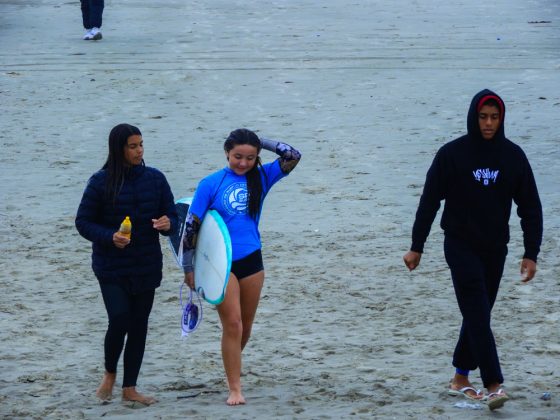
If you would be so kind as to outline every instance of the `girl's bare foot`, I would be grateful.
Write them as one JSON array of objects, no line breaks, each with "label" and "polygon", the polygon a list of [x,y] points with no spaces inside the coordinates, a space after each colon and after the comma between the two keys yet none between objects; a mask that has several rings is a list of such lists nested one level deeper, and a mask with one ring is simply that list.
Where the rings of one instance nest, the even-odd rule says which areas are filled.
[{"label": "girl's bare foot", "polygon": [[131,403],[137,402],[143,405],[148,406],[153,404],[157,402],[155,398],[144,395],[137,392],[135,387],[124,387],[122,393],[122,398],[123,402],[133,402]]},{"label": "girl's bare foot", "polygon": [[104,376],[101,383],[96,392],[97,397],[104,402],[112,400],[112,393],[113,389],[116,379],[116,373],[105,372]]},{"label": "girl's bare foot", "polygon": [[245,399],[241,392],[242,391],[230,391],[229,396],[226,402],[227,405],[233,406],[238,405],[245,404]]}]

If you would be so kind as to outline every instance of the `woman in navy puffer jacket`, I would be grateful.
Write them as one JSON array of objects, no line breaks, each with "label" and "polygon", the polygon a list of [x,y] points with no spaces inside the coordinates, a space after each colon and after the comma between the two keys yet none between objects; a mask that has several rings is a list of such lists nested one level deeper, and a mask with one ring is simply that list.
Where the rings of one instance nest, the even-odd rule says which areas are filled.
[{"label": "woman in navy puffer jacket", "polygon": [[[113,128],[109,136],[109,155],[103,168],[91,177],[84,192],[76,218],[76,227],[81,235],[92,242],[92,268],[99,282],[109,321],[104,343],[105,359],[105,374],[96,394],[102,400],[111,399],[116,377],[117,364],[124,346],[124,371],[122,397],[123,401],[136,402],[146,405],[152,404],[155,399],[136,392],[136,383],[143,357],[149,319],[156,288],[160,285],[162,277],[162,254],[158,234],[169,235],[177,228],[177,216],[173,196],[165,176],[159,171],[144,165],[142,135],[138,128],[127,124],[120,124]],[[132,233],[130,239],[119,232],[120,225],[127,215],[132,223]]]}]

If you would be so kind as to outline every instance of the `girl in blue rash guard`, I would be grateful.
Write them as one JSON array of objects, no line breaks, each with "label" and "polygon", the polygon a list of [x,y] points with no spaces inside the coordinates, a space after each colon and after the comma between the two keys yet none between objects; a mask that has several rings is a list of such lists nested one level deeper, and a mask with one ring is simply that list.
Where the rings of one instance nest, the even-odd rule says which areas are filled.
[{"label": "girl in blue rash guard", "polygon": [[[229,166],[203,179],[199,184],[194,196],[185,225],[183,240],[184,249],[183,264],[185,275],[185,284],[194,289],[194,276],[192,266],[192,257],[196,242],[196,237],[206,212],[211,208],[219,212],[228,227],[232,242],[232,257],[233,261],[224,301],[217,307],[222,325],[222,357],[229,388],[228,405],[245,404],[245,399],[242,393],[240,377],[241,369],[241,353],[249,339],[264,280],[264,270],[261,252],[261,244],[258,225],[264,198],[274,184],[289,174],[299,162],[301,155],[297,150],[284,143],[259,138],[254,132],[246,129],[239,129],[232,131],[223,146]],[[274,152],[280,156],[276,161],[262,165],[259,155],[262,148]]]}]

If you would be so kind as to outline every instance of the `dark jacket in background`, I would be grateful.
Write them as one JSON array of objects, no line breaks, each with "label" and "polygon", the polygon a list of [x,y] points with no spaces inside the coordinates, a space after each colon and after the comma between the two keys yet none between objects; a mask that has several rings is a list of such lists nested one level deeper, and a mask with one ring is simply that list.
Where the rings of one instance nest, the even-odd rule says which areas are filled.
[{"label": "dark jacket in background", "polygon": [[[167,235],[176,229],[178,225],[173,195],[165,177],[159,170],[138,164],[130,169],[115,202],[105,193],[107,172],[103,169],[94,174],[89,180],[78,209],[75,223],[80,234],[92,242],[92,267],[95,274],[101,282],[126,281],[137,292],[153,289],[160,285],[162,277],[162,254],[159,239],[159,231],[153,228],[151,220],[167,215],[171,222],[170,230],[160,234]],[[123,249],[117,248],[113,242],[113,236],[126,216],[130,216],[132,227],[131,243]]]},{"label": "dark jacket in background", "polygon": [[[473,97],[468,113],[467,122],[468,134],[444,145],[437,153],[428,171],[422,195],[414,224],[411,250],[421,253],[442,199],[445,203],[440,225],[446,234],[468,242],[474,249],[489,250],[505,246],[509,241],[509,221],[513,199],[517,206],[517,212],[520,218],[524,237],[525,257],[536,261],[541,245],[543,226],[541,203],[531,167],[522,149],[505,137],[504,130],[505,106],[500,97],[490,90],[483,90]],[[502,108],[501,124],[493,140],[485,140],[480,132],[477,105],[484,96],[495,96],[501,102]]]}]

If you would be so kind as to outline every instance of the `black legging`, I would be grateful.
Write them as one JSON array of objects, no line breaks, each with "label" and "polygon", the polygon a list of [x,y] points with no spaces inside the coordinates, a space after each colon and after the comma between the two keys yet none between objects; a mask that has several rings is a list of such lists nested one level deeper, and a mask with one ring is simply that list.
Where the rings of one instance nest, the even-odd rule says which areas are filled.
[{"label": "black legging", "polygon": [[151,290],[135,294],[128,291],[126,287],[118,283],[100,283],[102,294],[109,320],[108,328],[104,339],[105,368],[108,373],[116,373],[118,361],[123,348],[125,336],[127,336],[123,362],[124,370],[123,387],[135,387],[143,358],[148,326],[148,320],[154,300],[155,290]]},{"label": "black legging", "polygon": [[504,383],[495,342],[491,327],[491,312],[496,299],[507,253],[507,249],[505,245],[491,252],[482,252],[468,245],[461,241],[446,235],[444,243],[444,248],[446,260],[450,268],[457,301],[463,318],[460,334],[453,357],[453,366],[465,370],[474,370],[479,367],[482,381],[485,387],[493,383]]}]

